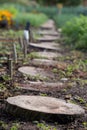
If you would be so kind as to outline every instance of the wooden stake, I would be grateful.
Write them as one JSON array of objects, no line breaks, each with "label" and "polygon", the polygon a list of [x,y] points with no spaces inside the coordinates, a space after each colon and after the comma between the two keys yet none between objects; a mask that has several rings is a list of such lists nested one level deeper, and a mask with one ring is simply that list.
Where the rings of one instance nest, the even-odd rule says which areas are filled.
[{"label": "wooden stake", "polygon": [[7,65],[8,63],[7,67],[9,70],[9,60],[11,57],[11,55],[9,53],[7,56]]},{"label": "wooden stake", "polygon": [[17,62],[17,55],[16,46],[14,42],[13,45],[13,57],[16,64]]},{"label": "wooden stake", "polygon": [[8,60],[9,69],[9,73],[11,80],[13,77],[13,62],[11,58],[9,59]]},{"label": "wooden stake", "polygon": [[23,38],[24,48],[24,58],[26,58],[27,52],[28,41],[24,39]]},{"label": "wooden stake", "polygon": [[21,48],[21,49],[22,51],[24,47],[23,40],[20,36],[18,40]]}]

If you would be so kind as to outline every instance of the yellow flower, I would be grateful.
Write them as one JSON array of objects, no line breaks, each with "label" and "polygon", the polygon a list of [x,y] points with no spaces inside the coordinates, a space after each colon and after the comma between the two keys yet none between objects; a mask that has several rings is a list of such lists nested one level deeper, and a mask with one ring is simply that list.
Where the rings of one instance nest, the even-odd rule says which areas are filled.
[{"label": "yellow flower", "polygon": [[5,20],[7,20],[9,25],[11,24],[13,15],[7,10],[0,10],[0,21]]}]

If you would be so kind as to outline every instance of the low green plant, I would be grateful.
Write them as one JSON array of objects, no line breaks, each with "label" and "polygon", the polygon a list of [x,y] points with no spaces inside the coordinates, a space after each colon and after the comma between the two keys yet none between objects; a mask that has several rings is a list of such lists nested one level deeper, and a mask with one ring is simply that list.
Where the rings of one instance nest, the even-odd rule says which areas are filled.
[{"label": "low green plant", "polygon": [[74,67],[71,65],[69,65],[66,70],[66,74],[67,76],[71,76],[74,70]]},{"label": "low green plant", "polygon": [[85,129],[87,129],[87,122],[84,122],[82,123]]},{"label": "low green plant", "polygon": [[58,69],[57,68],[53,68],[52,71],[54,73],[58,73]]},{"label": "low green plant", "polygon": [[19,123],[13,123],[13,124],[10,130],[18,130],[20,126]]},{"label": "low green plant", "polygon": [[82,97],[76,96],[76,100],[80,103],[82,104],[86,104],[86,102]]},{"label": "low green plant", "polygon": [[2,77],[4,81],[8,81],[12,79],[8,76],[10,75],[2,75]]},{"label": "low green plant", "polygon": [[86,38],[87,32],[87,17],[85,16],[79,16],[81,17],[76,18],[78,17],[71,19],[73,20],[68,21],[62,29],[62,31],[65,37],[65,42],[70,45],[75,49],[85,49],[86,51],[87,47],[87,36]]},{"label": "low green plant", "polygon": [[5,90],[6,88],[6,86],[2,83],[0,83],[0,90]]},{"label": "low green plant", "polygon": [[39,57],[37,53],[35,52],[30,52],[32,53],[28,54],[28,58],[32,59],[37,58]]},{"label": "low green plant", "polygon": [[36,76],[28,75],[24,74],[25,79],[33,81],[39,81],[37,80],[42,81],[48,81],[50,79],[47,77],[41,76],[40,74],[34,75]]},{"label": "low green plant", "polygon": [[47,96],[47,94],[45,93],[41,93],[40,96]]},{"label": "low green plant", "polygon": [[4,121],[0,121],[0,126],[2,130],[6,130],[8,127],[8,126]]},{"label": "low green plant", "polygon": [[30,52],[32,53],[28,54],[28,58],[32,59],[36,58],[41,59],[48,59],[44,56],[39,55],[37,52]]},{"label": "low green plant", "polygon": [[39,128],[42,130],[57,130],[57,129],[51,126],[49,126],[44,123],[38,123],[37,126]]},{"label": "low green plant", "polygon": [[[11,29],[7,30],[4,30],[4,32],[1,28],[0,32],[3,38],[6,38],[8,35],[8,38],[18,38],[19,36],[22,37],[23,35],[23,30],[21,30],[15,31]],[[9,42],[9,41],[8,40],[8,42]]]}]

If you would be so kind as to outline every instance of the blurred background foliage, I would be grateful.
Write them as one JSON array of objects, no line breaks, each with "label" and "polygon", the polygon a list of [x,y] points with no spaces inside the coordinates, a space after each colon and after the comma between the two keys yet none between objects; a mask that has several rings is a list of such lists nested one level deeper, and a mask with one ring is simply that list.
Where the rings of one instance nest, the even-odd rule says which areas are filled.
[{"label": "blurred background foliage", "polygon": [[12,0],[7,1],[9,0],[0,0],[0,3],[5,3],[3,2],[12,3],[10,2],[15,3],[19,3],[23,5],[37,5],[37,3],[43,5],[49,5],[47,6],[51,5],[53,5],[51,6],[58,4],[56,3],[61,3],[65,5],[70,6],[70,5],[75,6],[81,4],[82,0],[76,0],[78,1],[74,0],[24,0],[26,1],[22,0],[14,0],[16,1]]},{"label": "blurred background foliage", "polygon": [[58,3],[61,3],[65,5],[70,6],[70,5],[75,6],[81,4],[82,0],[76,0],[78,1],[74,0],[47,0],[49,1],[45,0],[35,0],[39,3],[45,5],[54,5]]},{"label": "blurred background foliage", "polygon": [[[87,49],[87,32],[86,25],[87,27],[87,22],[83,22],[86,21],[87,21],[87,6],[82,6],[84,5],[83,2],[84,0],[48,0],[14,0],[0,0],[0,10],[7,10],[13,14],[12,21],[13,19],[13,24],[17,29],[20,25],[21,28],[24,27],[27,21],[30,21],[31,26],[36,27],[34,28],[38,27],[49,19],[53,19],[55,22],[57,28],[63,28],[63,35],[66,37],[66,42],[72,45],[73,44],[75,48],[86,49]],[[58,4],[62,4],[62,6],[58,6]],[[71,34],[68,38],[68,31],[70,35]],[[84,17],[81,17],[81,15],[84,15]],[[72,30],[70,30],[71,28],[72,26]],[[73,25],[75,24],[76,26]],[[67,23],[68,21],[68,25]],[[83,25],[84,23],[84,27]],[[83,35],[84,33],[84,37]],[[68,39],[67,41],[67,37]],[[74,45],[73,43],[74,41]],[[76,22],[77,21],[79,22]],[[79,23],[81,24],[78,24]]]}]

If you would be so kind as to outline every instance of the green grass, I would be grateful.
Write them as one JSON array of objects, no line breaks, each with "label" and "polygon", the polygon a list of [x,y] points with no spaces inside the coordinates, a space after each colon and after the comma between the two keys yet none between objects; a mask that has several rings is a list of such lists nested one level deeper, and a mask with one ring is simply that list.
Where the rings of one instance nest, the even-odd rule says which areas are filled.
[{"label": "green grass", "polygon": [[30,21],[30,24],[35,27],[38,27],[39,26],[48,20],[48,18],[45,14],[39,13],[21,13],[23,14],[19,13],[14,20],[21,25],[25,25],[27,21]]}]

